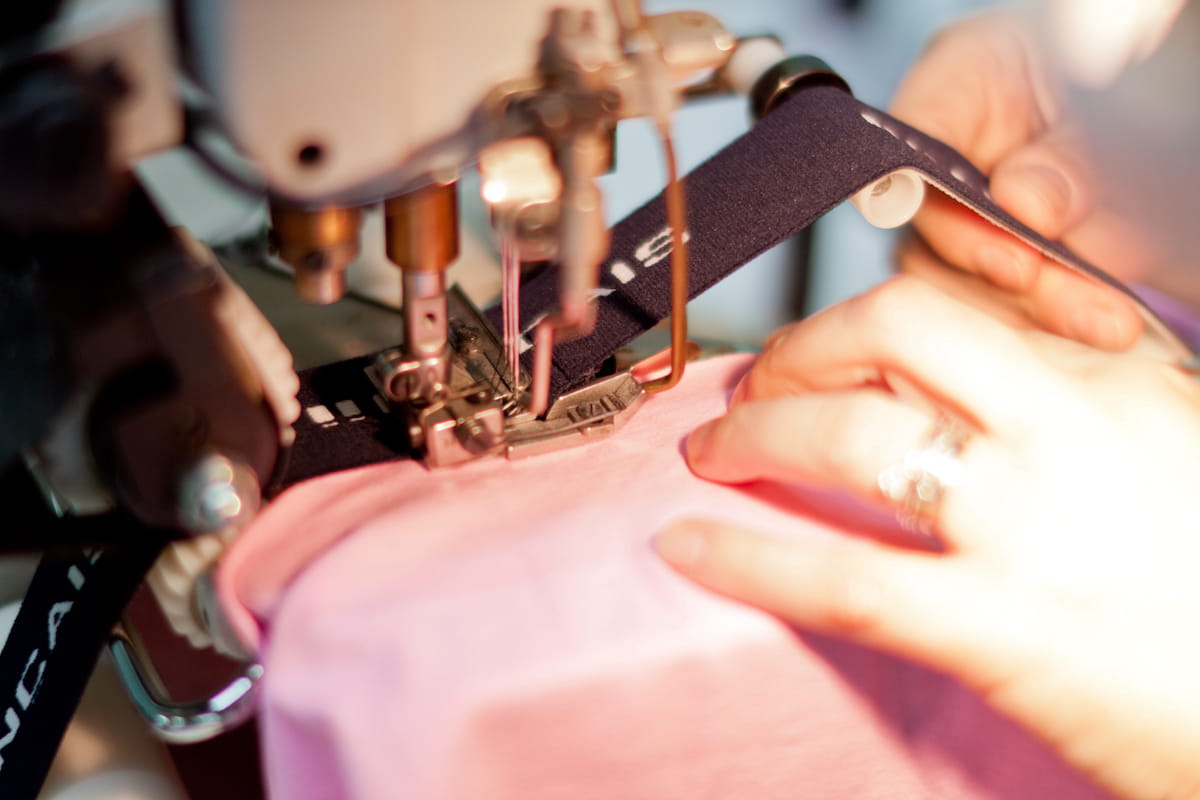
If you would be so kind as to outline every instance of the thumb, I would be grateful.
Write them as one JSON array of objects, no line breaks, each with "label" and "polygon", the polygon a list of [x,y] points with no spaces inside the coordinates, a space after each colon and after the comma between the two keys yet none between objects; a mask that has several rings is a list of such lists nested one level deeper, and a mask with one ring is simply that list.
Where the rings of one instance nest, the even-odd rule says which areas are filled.
[{"label": "thumb", "polygon": [[1010,153],[997,164],[991,176],[991,192],[1000,205],[1047,238],[1059,239],[1094,212],[1096,205],[1094,180],[1089,167],[1088,145],[1085,139],[1073,125],[1059,125]]},{"label": "thumb", "polygon": [[1038,54],[1030,24],[1017,14],[997,13],[970,18],[940,32],[899,85],[889,109],[894,116],[942,140],[959,151],[987,173],[1010,152],[1057,124],[1062,111],[1059,86]]}]

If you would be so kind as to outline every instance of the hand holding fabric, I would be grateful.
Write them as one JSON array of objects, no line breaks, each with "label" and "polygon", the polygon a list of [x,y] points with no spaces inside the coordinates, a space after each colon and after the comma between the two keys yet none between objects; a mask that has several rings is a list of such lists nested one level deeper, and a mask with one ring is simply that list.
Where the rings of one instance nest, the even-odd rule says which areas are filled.
[{"label": "hand holding fabric", "polygon": [[1135,798],[1194,796],[1200,789],[1200,639],[1194,629],[1200,610],[1200,539],[1194,532],[1200,469],[1200,386],[1178,368],[1138,356],[1103,352],[1036,330],[1017,330],[915,278],[903,277],[776,334],[737,391],[727,415],[698,429],[688,441],[688,457],[696,474],[720,482],[776,481],[818,483],[845,488],[869,502],[887,504],[876,477],[919,442],[939,412],[954,416],[972,429],[961,455],[964,481],[944,494],[934,529],[941,547],[923,551],[858,537],[816,547],[695,520],[677,524],[658,540],[661,553],[679,572],[723,594],[763,607],[808,630],[839,636],[927,664],[961,679],[992,705],[1046,739],[1061,757],[1110,790]]}]

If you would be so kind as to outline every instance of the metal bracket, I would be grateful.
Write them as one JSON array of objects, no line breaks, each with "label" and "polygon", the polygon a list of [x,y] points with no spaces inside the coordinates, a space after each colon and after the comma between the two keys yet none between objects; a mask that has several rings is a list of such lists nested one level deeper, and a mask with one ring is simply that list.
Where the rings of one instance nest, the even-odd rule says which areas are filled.
[{"label": "metal bracket", "polygon": [[609,376],[557,399],[542,417],[528,412],[527,375],[511,376],[502,345],[486,319],[455,286],[447,292],[450,327],[450,377],[446,396],[424,407],[411,402],[405,381],[414,366],[400,349],[384,351],[365,372],[395,413],[404,415],[413,447],[424,452],[425,464],[436,469],[482,458],[501,455],[514,459],[589,443],[618,429],[643,403],[648,394],[628,371]]},{"label": "metal bracket", "polygon": [[137,643],[136,638],[124,625],[119,625],[109,641],[109,649],[121,680],[138,712],[158,739],[171,744],[190,744],[208,741],[248,721],[254,714],[259,683],[265,671],[259,663],[247,663],[237,677],[211,696],[201,700],[182,702],[171,699],[143,648]]}]

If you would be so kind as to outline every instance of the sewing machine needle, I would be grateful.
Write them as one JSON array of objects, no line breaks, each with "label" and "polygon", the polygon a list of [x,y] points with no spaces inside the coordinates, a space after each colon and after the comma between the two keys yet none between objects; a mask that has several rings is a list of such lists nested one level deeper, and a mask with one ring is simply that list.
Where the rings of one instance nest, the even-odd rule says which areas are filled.
[{"label": "sewing machine needle", "polygon": [[519,299],[520,277],[520,262],[518,249],[509,236],[502,236],[500,241],[502,268],[502,320],[504,347],[509,373],[510,388],[515,397],[521,391],[520,380],[520,304]]}]

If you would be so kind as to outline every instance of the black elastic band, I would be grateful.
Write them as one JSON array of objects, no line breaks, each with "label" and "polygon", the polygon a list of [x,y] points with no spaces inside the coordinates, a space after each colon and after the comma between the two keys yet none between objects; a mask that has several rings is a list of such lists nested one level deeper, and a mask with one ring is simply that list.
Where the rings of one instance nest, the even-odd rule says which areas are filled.
[{"label": "black elastic band", "polygon": [[282,482],[284,488],[310,478],[342,470],[411,456],[408,438],[403,421],[380,406],[375,387],[364,372],[375,360],[372,356],[351,359],[299,372],[300,386],[298,397],[303,411],[294,426],[296,437]]},{"label": "black elastic band", "polygon": [[[1122,284],[1059,244],[1045,239],[997,206],[989,194],[987,177],[951,148],[834,87],[818,86],[798,91],[743,135],[686,176],[690,296],[695,297],[758,255],[791,236],[863,188],[893,171],[906,168],[921,172],[933,184],[995,224],[1054,259],[1128,295],[1138,303],[1151,326],[1165,333],[1165,326]],[[592,335],[555,347],[552,397],[586,383],[609,356],[670,314],[670,240],[662,194],[622,220],[613,230],[611,254],[602,267],[596,329]],[[549,269],[521,287],[523,331],[557,306],[556,275]],[[499,308],[487,312],[494,326],[499,323]]]},{"label": "black elastic band", "polygon": [[86,550],[70,556],[46,555],[39,564],[0,657],[0,797],[16,800],[36,797],[101,650],[125,606],[164,545],[159,541],[147,541],[118,549]]}]

